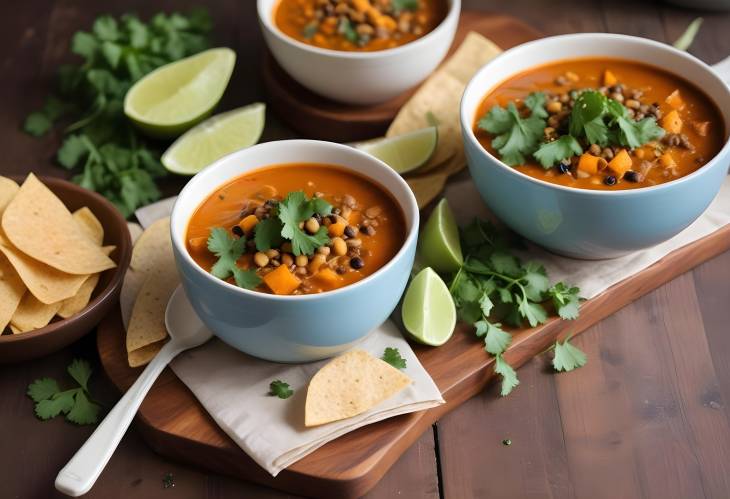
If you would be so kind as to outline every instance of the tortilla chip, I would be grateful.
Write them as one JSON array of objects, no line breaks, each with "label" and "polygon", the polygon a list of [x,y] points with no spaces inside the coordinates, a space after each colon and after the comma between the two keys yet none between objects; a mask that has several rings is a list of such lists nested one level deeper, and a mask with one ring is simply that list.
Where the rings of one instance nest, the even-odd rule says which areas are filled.
[{"label": "tortilla chip", "polygon": [[162,341],[156,342],[141,348],[133,351],[128,354],[128,363],[130,367],[139,367],[145,365],[151,361],[163,347],[166,341]]},{"label": "tortilla chip", "polygon": [[148,227],[138,239],[133,249],[130,265],[125,277],[120,294],[120,307],[123,322],[127,330],[136,298],[146,278],[150,275],[166,276],[177,275],[176,271],[169,230],[169,217],[157,221]]},{"label": "tortilla chip", "polygon": [[2,333],[9,323],[19,304],[26,290],[22,281],[10,263],[4,256],[0,254],[0,333]]},{"label": "tortilla chip", "polygon": [[394,367],[362,350],[353,350],[334,359],[324,366],[314,375],[309,384],[305,404],[305,427],[315,426],[356,416],[370,409],[396,394],[413,382],[409,377]]},{"label": "tortilla chip", "polygon": [[[470,32],[453,55],[446,60],[438,70],[431,75],[401,109],[386,133],[387,137],[396,136],[432,125],[433,117],[438,121],[439,141],[436,152],[426,165],[407,178],[421,207],[425,206],[441,192],[445,181],[444,176],[448,177],[462,170],[466,164],[463,148],[460,121],[460,101],[466,85],[477,70],[502,51],[494,44],[477,33]],[[427,176],[422,174],[427,172],[431,173]]]},{"label": "tortilla chip", "polygon": [[88,207],[82,207],[74,212],[72,215],[74,219],[80,226],[86,235],[99,246],[102,245],[104,237],[104,230],[102,224]]},{"label": "tortilla chip", "polygon": [[2,227],[6,236],[14,246],[27,255],[43,263],[68,274],[87,275],[103,271],[117,266],[112,260],[101,252],[99,246],[88,238],[61,201],[31,173],[23,184],[15,197],[8,205],[2,217]]},{"label": "tortilla chip", "polygon": [[19,189],[18,184],[14,181],[8,178],[0,176],[0,214],[1,216],[7,206],[10,202],[16,195]]},{"label": "tortilla chip", "polygon": [[[63,300],[61,307],[57,314],[62,318],[66,319],[80,312],[87,306],[96,287],[99,281],[100,274],[91,274],[83,283],[75,295],[70,298]],[[101,248],[106,254],[110,254],[117,246],[106,246]]]},{"label": "tortilla chip", "polygon": [[74,296],[88,276],[82,275],[67,274],[33,259],[20,251],[15,247],[0,233],[0,250],[7,258],[30,292],[40,301],[45,304],[51,304]]},{"label": "tortilla chip", "polygon": [[52,304],[44,304],[37,299],[30,293],[26,292],[20,302],[11,319],[11,328],[14,334],[18,334],[38,329],[47,326],[61,307],[61,302],[57,302]]},{"label": "tortilla chip", "polygon": [[135,351],[154,343],[167,339],[167,332],[165,324],[165,312],[169,299],[179,282],[176,274],[169,276],[161,276],[151,275],[146,278],[135,301],[128,327],[126,339],[126,348],[129,355]]}]

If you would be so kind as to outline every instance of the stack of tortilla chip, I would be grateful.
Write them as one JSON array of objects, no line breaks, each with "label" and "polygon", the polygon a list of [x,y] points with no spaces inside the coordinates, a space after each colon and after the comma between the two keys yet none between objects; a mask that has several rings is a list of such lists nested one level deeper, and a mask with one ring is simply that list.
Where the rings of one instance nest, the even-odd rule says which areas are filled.
[{"label": "stack of tortilla chip", "polygon": [[438,124],[439,139],[436,152],[426,164],[411,174],[405,176],[417,199],[420,208],[424,207],[442,191],[448,177],[462,170],[466,163],[460,125],[460,101],[466,85],[477,70],[502,51],[495,44],[478,33],[470,32],[454,54],[445,61],[438,70],[431,75],[401,109],[386,133],[388,138]]},{"label": "stack of tortilla chip", "polygon": [[117,265],[108,256],[114,250],[113,246],[103,247],[104,229],[91,210],[85,207],[71,213],[66,207],[32,172],[20,187],[10,179],[0,176],[0,334],[7,326],[15,335],[44,327],[56,316],[68,319],[86,307],[98,282],[100,273]]},{"label": "stack of tortilla chip", "polygon": [[166,307],[170,297],[179,283],[173,256],[168,217],[157,221],[148,227],[139,237],[135,243],[129,268],[126,275],[120,296],[120,305],[124,324],[127,332],[126,343],[129,366],[136,367],[147,364],[160,350],[168,338],[164,320]]}]

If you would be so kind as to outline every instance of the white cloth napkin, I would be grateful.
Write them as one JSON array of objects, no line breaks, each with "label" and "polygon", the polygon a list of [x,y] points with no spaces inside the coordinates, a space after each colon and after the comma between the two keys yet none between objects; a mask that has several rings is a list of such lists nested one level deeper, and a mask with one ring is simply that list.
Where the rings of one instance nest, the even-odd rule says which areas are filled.
[{"label": "white cloth napkin", "polygon": [[[357,346],[379,357],[386,346],[397,347],[407,360],[406,372],[415,383],[396,396],[370,411],[357,417],[316,428],[303,428],[303,407],[308,381],[323,362],[301,365],[281,365],[257,360],[238,352],[216,340],[180,356],[172,365],[173,369],[225,432],[251,457],[274,476],[281,470],[329,441],[362,426],[400,414],[425,409],[444,402],[439,391],[393,323],[389,322],[375,331]],[[619,258],[600,262],[576,260],[559,256],[531,245],[525,257],[543,262],[552,281],[561,280],[579,286],[583,297],[592,298],[611,286],[651,265],[674,250],[712,233],[730,222],[730,177],[724,183],[719,194],[705,213],[689,227],[669,241],[649,249]],[[450,184],[445,193],[460,224],[467,222],[475,216],[488,216],[488,212],[472,182],[467,180]],[[173,201],[168,199],[138,210],[136,215],[144,227],[169,214]],[[288,401],[267,396],[268,384],[279,377],[295,388],[295,394]]]}]

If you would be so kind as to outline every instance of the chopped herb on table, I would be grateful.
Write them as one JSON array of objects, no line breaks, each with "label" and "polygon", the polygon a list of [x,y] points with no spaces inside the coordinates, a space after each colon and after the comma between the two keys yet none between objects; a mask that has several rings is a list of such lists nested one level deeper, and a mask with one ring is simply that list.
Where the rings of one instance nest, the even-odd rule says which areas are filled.
[{"label": "chopped herb on table", "polygon": [[568,372],[585,365],[587,361],[586,355],[576,347],[570,344],[570,336],[561,343],[558,341],[550,348],[554,350],[554,356],[552,362],[553,367],[557,371],[561,371]]},{"label": "chopped herb on table", "polygon": [[111,201],[128,217],[138,207],[159,199],[160,193],[154,180],[166,174],[155,146],[142,138],[123,114],[123,98],[132,84],[154,69],[208,48],[211,23],[206,12],[198,10],[186,15],[178,13],[154,15],[147,24],[134,15],[126,14],[119,17],[103,16],[97,18],[90,31],[78,31],[71,41],[71,51],[84,59],[84,63],[63,65],[58,70],[58,85],[41,110],[32,113],[25,119],[24,130],[34,136],[43,136],[58,122],[68,123],[62,131],[66,138],[57,153],[59,165],[79,172],[72,179],[77,184],[100,193]]},{"label": "chopped herb on table", "polygon": [[295,392],[291,389],[289,384],[280,380],[275,380],[270,383],[269,389],[270,387],[269,395],[278,397],[281,399],[287,399]]},{"label": "chopped herb on table", "polygon": [[406,359],[403,358],[397,348],[386,347],[383,355],[381,359],[392,366],[398,369],[406,369]]},{"label": "chopped herb on table", "polygon": [[84,360],[75,359],[67,368],[68,375],[79,385],[74,388],[62,390],[57,381],[51,378],[43,378],[36,380],[28,386],[27,394],[35,403],[35,415],[42,420],[47,420],[64,413],[67,421],[80,425],[97,424],[100,410],[100,406],[92,401],[88,388],[88,383],[92,370],[88,362]]}]

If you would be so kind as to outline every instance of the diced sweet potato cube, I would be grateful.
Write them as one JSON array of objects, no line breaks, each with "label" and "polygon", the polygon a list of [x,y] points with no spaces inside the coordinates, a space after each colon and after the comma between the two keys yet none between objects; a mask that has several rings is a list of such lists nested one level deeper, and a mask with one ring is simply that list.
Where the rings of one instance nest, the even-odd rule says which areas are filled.
[{"label": "diced sweet potato cube", "polygon": [[344,233],[346,227],[346,223],[341,221],[332,224],[328,226],[329,235],[333,237],[341,237]]},{"label": "diced sweet potato cube", "polygon": [[605,70],[604,72],[603,79],[603,85],[606,86],[611,86],[615,85],[618,81],[615,75],[609,70]]},{"label": "diced sweet potato cube", "polygon": [[602,158],[592,155],[588,153],[583,153],[580,158],[578,165],[578,170],[591,175],[598,173],[598,171],[606,167],[606,161]]},{"label": "diced sweet potato cube", "polygon": [[625,149],[621,149],[615,156],[608,164],[608,168],[615,173],[618,178],[622,178],[625,173],[632,168],[633,163],[631,157]]},{"label": "diced sweet potato cube", "polygon": [[681,132],[683,124],[681,119],[677,110],[673,110],[668,113],[662,118],[662,126],[667,132],[676,134]]},{"label": "diced sweet potato cube", "polygon": [[190,248],[194,251],[200,251],[207,248],[207,242],[208,238],[203,236],[199,236],[201,237],[196,237],[189,239],[188,243]]},{"label": "diced sweet potato cube", "polygon": [[327,287],[332,287],[336,285],[341,279],[339,275],[329,267],[322,267],[317,273],[314,277],[314,280]]},{"label": "diced sweet potato cube", "polygon": [[661,165],[665,168],[672,168],[676,166],[676,162],[669,152],[666,152],[660,156],[659,159]]},{"label": "diced sweet potato cube", "polygon": [[246,235],[250,234],[259,221],[255,214],[251,214],[243,218],[239,223],[239,227],[243,230]]},{"label": "diced sweet potato cube", "polygon": [[665,100],[667,104],[671,107],[676,110],[682,109],[684,106],[684,102],[682,98],[678,89],[675,89]]},{"label": "diced sweet potato cube", "polygon": [[262,279],[268,287],[277,295],[290,295],[298,288],[301,282],[286,266],[280,265],[279,267],[265,275]]}]

